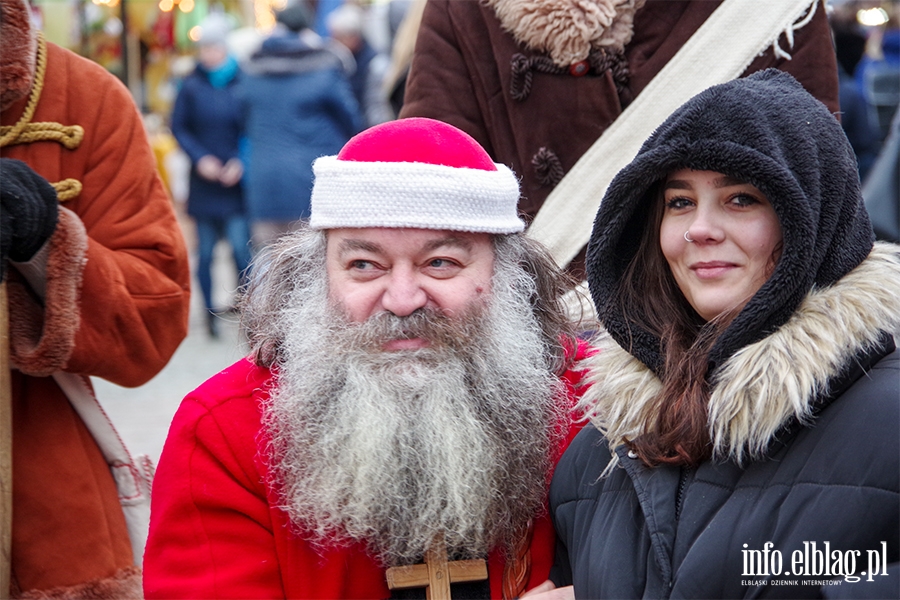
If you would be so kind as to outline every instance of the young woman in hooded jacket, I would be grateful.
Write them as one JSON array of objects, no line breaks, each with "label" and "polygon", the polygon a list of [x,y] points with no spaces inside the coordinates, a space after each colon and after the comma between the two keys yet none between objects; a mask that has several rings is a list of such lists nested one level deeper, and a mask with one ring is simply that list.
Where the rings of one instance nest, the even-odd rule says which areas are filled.
[{"label": "young woman in hooded jacket", "polygon": [[900,247],[873,242],[872,229],[861,198],[854,154],[835,117],[787,73],[769,70],[704,91],[676,111],[643,146],[636,158],[612,182],[597,215],[587,254],[588,281],[604,328],[597,341],[600,351],[586,361],[590,384],[582,404],[591,422],[573,442],[556,469],[551,488],[551,508],[559,542],[552,583],[579,598],[899,597],[897,563],[900,558],[900,368],[892,334],[900,324]]}]

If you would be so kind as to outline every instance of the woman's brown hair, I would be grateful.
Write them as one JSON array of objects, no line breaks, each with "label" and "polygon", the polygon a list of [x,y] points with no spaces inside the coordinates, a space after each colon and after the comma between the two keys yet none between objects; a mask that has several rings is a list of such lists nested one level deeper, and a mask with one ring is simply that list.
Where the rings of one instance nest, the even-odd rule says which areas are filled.
[{"label": "woman's brown hair", "polygon": [[660,374],[663,389],[655,399],[655,409],[648,414],[654,415],[643,426],[644,433],[627,444],[649,467],[661,464],[696,465],[710,457],[711,449],[708,421],[709,386],[707,381],[709,352],[716,339],[735,314],[725,314],[706,324],[694,311],[680,291],[661,251],[659,234],[663,213],[662,185],[658,184],[650,191],[649,218],[643,230],[637,250],[620,279],[617,298],[624,320],[634,326],[640,327],[660,339],[660,352],[664,358]]}]

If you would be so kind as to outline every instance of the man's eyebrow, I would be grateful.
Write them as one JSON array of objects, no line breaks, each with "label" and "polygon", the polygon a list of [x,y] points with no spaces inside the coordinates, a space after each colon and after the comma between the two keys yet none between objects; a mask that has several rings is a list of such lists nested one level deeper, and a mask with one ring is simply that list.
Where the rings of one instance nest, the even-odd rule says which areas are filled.
[{"label": "man's eyebrow", "polygon": [[[377,254],[381,254],[386,251],[381,245],[365,240],[349,238],[341,240],[338,249],[339,256],[343,257],[348,253],[356,251],[362,251]],[[431,252],[444,247],[457,247],[467,251],[471,250],[473,244],[471,240],[465,237],[453,235],[450,235],[427,242],[422,249],[425,252]]]},{"label": "man's eyebrow", "polygon": [[460,236],[450,235],[448,236],[433,240],[424,245],[423,249],[427,252],[433,251],[446,246],[457,247],[467,251],[471,250],[473,244],[470,238]]},{"label": "man's eyebrow", "polygon": [[354,251],[364,251],[374,253],[383,253],[384,251],[380,245],[368,241],[355,239],[343,239],[339,245],[339,256],[343,257],[346,253]]}]

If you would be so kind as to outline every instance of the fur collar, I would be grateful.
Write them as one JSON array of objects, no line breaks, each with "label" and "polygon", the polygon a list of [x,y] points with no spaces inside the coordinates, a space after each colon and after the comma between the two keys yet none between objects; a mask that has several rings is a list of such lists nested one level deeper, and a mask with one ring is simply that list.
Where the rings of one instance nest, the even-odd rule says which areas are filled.
[{"label": "fur collar", "polygon": [[[735,352],[713,375],[709,415],[709,426],[716,459],[742,462],[762,456],[778,430],[793,418],[809,423],[812,419],[814,402],[827,389],[829,382],[854,355],[876,343],[881,331],[896,332],[900,326],[900,246],[879,242],[861,264],[830,287],[810,291],[787,322],[772,334]],[[607,438],[611,450],[639,434],[652,411],[652,401],[662,386],[655,374],[603,332],[593,343],[600,351],[583,361],[582,366],[588,370],[586,381],[590,386],[582,396],[579,408]],[[615,452],[607,472],[616,463]]]},{"label": "fur collar", "polygon": [[0,0],[0,11],[2,15],[0,22],[0,111],[4,111],[16,102],[28,96],[32,86],[34,76],[37,45],[37,29],[31,26],[29,6],[25,0]]},{"label": "fur collar", "polygon": [[538,51],[548,53],[555,64],[564,67],[585,59],[593,48],[606,47],[621,50],[632,39],[634,14],[644,4],[646,0],[485,0],[486,4],[492,8],[504,29],[514,36],[516,41]]}]

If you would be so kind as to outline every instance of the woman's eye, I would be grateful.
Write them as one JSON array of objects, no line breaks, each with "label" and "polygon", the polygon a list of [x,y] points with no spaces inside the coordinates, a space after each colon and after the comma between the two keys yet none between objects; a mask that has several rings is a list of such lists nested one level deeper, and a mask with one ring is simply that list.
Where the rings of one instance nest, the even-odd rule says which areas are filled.
[{"label": "woman's eye", "polygon": [[731,202],[740,207],[745,207],[760,203],[759,200],[753,196],[748,194],[738,194],[731,199]]},{"label": "woman's eye", "polygon": [[693,203],[690,199],[683,197],[675,197],[666,201],[665,208],[672,210],[676,210],[686,208],[692,205]]}]

